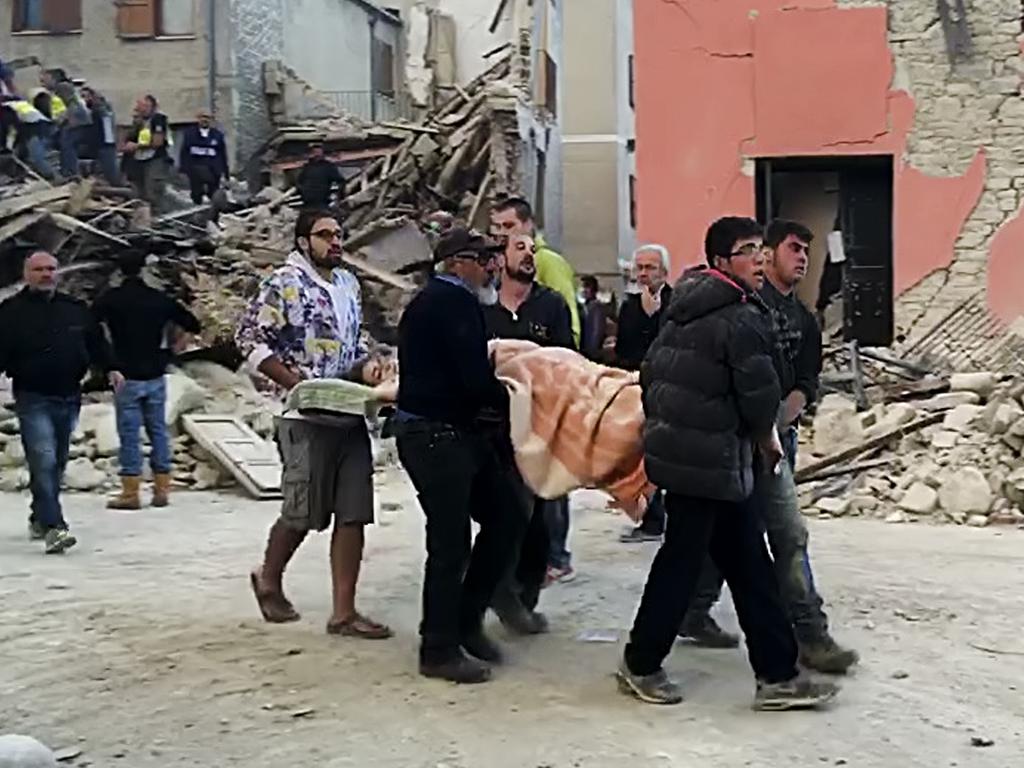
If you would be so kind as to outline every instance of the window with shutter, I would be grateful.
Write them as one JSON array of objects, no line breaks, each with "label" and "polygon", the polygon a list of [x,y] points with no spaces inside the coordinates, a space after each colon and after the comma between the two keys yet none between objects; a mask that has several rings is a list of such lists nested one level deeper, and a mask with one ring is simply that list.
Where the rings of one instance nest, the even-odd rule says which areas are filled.
[{"label": "window with shutter", "polygon": [[150,38],[156,35],[156,13],[155,0],[117,0],[117,27],[118,35],[123,38]]},{"label": "window with shutter", "polygon": [[195,34],[194,23],[194,17],[195,5],[194,0],[156,0],[156,33],[161,36],[191,36]]},{"label": "window with shutter", "polygon": [[377,38],[373,38],[374,73],[376,82],[372,85],[375,92],[393,96],[395,91],[394,64],[394,49],[392,45]]},{"label": "window with shutter", "polygon": [[81,0],[14,0],[13,7],[12,32],[44,32],[54,34],[63,34],[81,31],[82,25]]}]

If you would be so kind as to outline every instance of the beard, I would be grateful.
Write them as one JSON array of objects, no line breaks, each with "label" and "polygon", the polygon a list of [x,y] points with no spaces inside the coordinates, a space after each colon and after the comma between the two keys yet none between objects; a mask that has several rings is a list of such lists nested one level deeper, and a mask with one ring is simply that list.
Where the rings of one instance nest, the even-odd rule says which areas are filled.
[{"label": "beard", "polygon": [[342,252],[340,249],[334,250],[332,249],[320,255],[311,254],[310,259],[314,265],[323,268],[336,268],[342,265]]},{"label": "beard", "polygon": [[536,272],[535,268],[531,266],[531,268],[526,270],[519,268],[506,268],[506,274],[509,279],[527,285],[532,284],[536,279]]}]

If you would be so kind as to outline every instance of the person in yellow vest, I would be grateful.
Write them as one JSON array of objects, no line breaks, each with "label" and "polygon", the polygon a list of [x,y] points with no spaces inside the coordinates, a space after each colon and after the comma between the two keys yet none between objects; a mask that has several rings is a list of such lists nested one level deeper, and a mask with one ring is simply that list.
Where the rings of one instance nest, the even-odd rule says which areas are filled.
[{"label": "person in yellow vest", "polygon": [[577,299],[577,289],[575,272],[567,260],[547,245],[542,234],[537,231],[531,205],[524,198],[510,197],[499,201],[491,209],[491,234],[500,236],[525,235],[533,238],[536,249],[535,260],[537,282],[557,292],[565,299],[570,311],[574,343],[579,347],[581,330]]},{"label": "person in yellow vest", "polygon": [[130,159],[133,171],[130,175],[139,197],[149,203],[155,214],[163,210],[166,185],[172,160],[169,150],[172,145],[167,117],[158,110],[157,100],[151,95],[147,95],[136,102],[136,120],[132,131],[124,147],[125,157]]},{"label": "person in yellow vest", "polygon": [[50,120],[28,101],[17,97],[4,99],[0,105],[0,144],[5,152],[13,145],[13,150],[26,160],[35,171],[48,180],[55,179],[55,173],[47,157],[45,144],[49,136]]}]

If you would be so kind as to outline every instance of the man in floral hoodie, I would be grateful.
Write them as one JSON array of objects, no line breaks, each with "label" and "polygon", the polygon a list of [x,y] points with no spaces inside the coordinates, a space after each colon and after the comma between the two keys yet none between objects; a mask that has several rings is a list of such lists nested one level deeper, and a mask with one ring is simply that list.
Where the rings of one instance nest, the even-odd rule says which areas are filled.
[{"label": "man in floral hoodie", "polygon": [[[265,620],[277,623],[296,621],[300,616],[283,592],[283,571],[309,530],[325,531],[335,519],[330,552],[334,612],[326,625],[329,634],[375,639],[391,637],[391,629],[357,613],[355,595],[364,544],[364,526],[373,522],[373,467],[369,437],[364,417],[339,415],[310,416],[289,412],[282,417],[277,435],[284,465],[282,481],[283,499],[281,515],[271,528],[262,565],[251,573],[251,585]],[[360,290],[357,279],[342,267],[342,227],[331,212],[304,209],[296,222],[295,249],[284,264],[265,279],[242,320],[235,339],[252,370],[270,379],[283,395],[305,379],[348,379],[376,386],[382,378],[382,365],[368,359],[360,340],[361,316]]]}]

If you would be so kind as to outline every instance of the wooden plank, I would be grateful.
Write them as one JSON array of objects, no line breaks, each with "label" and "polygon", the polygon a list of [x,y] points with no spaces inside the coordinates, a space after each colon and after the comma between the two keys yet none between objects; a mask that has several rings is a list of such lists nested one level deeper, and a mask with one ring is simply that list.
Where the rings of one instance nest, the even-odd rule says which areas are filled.
[{"label": "wooden plank", "polygon": [[69,199],[75,189],[74,185],[64,185],[64,186],[41,190],[37,192],[0,200],[0,219],[5,219],[34,209],[50,203]]},{"label": "wooden plank", "polygon": [[181,417],[184,430],[246,489],[251,496],[262,500],[280,498],[282,467],[276,446],[260,437],[236,416],[212,414],[188,414]]},{"label": "wooden plank", "polygon": [[124,239],[110,234],[85,222],[68,215],[51,211],[50,215],[54,222],[63,228],[67,229],[84,231],[119,245],[126,247],[130,247],[131,243]]},{"label": "wooden plank", "polygon": [[794,475],[795,482],[800,482],[819,474],[824,470],[851,459],[855,458],[868,451],[884,445],[893,439],[900,438],[942,421],[946,417],[944,411],[923,417],[904,425],[892,429],[878,436],[846,449],[842,450],[823,459],[808,465],[798,470]]},{"label": "wooden plank", "polygon": [[40,221],[49,214],[45,211],[32,211],[20,215],[0,227],[0,242],[4,242]]}]

